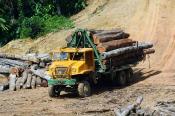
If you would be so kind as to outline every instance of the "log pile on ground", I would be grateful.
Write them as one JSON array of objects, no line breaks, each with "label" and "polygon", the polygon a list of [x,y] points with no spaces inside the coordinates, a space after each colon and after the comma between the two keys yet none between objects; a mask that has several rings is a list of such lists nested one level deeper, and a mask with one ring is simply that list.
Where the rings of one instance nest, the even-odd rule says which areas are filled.
[{"label": "log pile on ground", "polygon": [[0,53],[0,74],[4,74],[9,75],[9,82],[5,83],[2,85],[0,85],[0,90],[2,91],[8,89],[8,88],[13,91],[16,90],[23,89],[21,88],[28,89],[33,89],[39,86],[47,86],[47,83],[48,77],[45,73],[45,70],[47,66],[51,61],[49,54],[28,54],[24,56],[12,55],[10,54]]},{"label": "log pile on ground", "polygon": [[104,65],[106,65],[108,68],[112,63],[112,66],[119,66],[127,64],[133,64],[144,59],[146,55],[147,54],[151,54],[155,52],[155,50],[150,48],[154,47],[153,46],[153,44],[149,43],[140,43],[129,38],[130,36],[129,34],[120,29],[116,29],[114,30],[89,30],[91,38],[93,39],[94,44],[95,44],[98,51],[101,55],[102,60]]},{"label": "log pile on ground", "polygon": [[141,97],[138,97],[135,103],[127,106],[125,107],[119,108],[115,108],[114,110],[114,114],[117,116],[175,116],[175,101],[162,102],[161,100],[161,102],[157,102],[157,105],[153,108],[143,108],[142,109],[141,104],[143,100],[143,97],[139,96]]}]

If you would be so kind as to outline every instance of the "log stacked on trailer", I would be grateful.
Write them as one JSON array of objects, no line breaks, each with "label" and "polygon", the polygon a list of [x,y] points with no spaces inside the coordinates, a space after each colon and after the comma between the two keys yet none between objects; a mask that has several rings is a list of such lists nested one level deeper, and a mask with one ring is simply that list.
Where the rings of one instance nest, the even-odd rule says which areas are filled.
[{"label": "log stacked on trailer", "polygon": [[153,46],[153,44],[149,43],[139,43],[129,38],[130,35],[122,30],[120,29],[115,29],[113,30],[89,30],[90,34],[91,37],[99,53],[100,53],[103,64],[107,66],[108,67],[112,65],[113,66],[119,66],[127,64],[133,64],[144,59],[146,54],[151,54],[155,52],[155,50],[150,48],[154,47]]},{"label": "log stacked on trailer", "polygon": [[96,31],[96,33],[92,32],[91,33],[92,39],[93,37],[94,44],[97,44],[110,41],[115,40],[124,39],[129,37],[130,35],[127,33],[126,33],[123,31],[119,29],[115,29],[117,30],[108,30],[100,31]]},{"label": "log stacked on trailer", "polygon": [[132,46],[134,42],[135,43],[137,42],[130,39],[124,39],[122,40],[115,40],[103,43],[100,43],[97,47],[97,48],[100,53],[104,53],[103,52],[112,50],[123,47]]}]

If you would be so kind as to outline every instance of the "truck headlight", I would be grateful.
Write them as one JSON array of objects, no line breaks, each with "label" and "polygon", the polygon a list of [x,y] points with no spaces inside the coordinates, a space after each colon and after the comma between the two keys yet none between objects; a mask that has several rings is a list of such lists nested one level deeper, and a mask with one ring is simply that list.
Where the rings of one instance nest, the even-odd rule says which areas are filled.
[{"label": "truck headlight", "polygon": [[72,72],[76,73],[74,72],[76,72],[76,68],[72,68]]}]

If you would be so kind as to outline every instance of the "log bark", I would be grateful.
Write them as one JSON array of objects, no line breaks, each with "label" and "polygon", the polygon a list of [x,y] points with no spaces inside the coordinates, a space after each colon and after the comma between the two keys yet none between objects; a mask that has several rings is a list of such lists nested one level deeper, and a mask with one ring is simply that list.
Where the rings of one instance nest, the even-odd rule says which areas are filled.
[{"label": "log bark", "polygon": [[42,87],[48,87],[48,81],[44,79],[42,79],[41,86]]},{"label": "log bark", "polygon": [[15,55],[4,53],[0,53],[0,58],[4,58],[8,59],[15,60],[27,61],[38,62],[38,59],[35,57],[31,57],[27,55],[22,56],[20,55]]},{"label": "log bark", "polygon": [[[41,61],[51,61],[50,55],[46,53],[47,54],[37,54],[35,53],[23,55],[19,56],[21,55],[15,55],[3,53],[0,53],[0,59],[4,59],[5,61],[5,59],[9,61],[13,60],[11,61],[14,62],[13,61],[24,62],[25,63],[27,61],[34,63],[39,63]],[[14,63],[17,64],[15,62]],[[21,63],[20,64],[21,66]]]},{"label": "log bark", "polygon": [[98,30],[92,29],[88,30],[93,36],[93,34],[106,33],[117,33],[122,31],[124,30],[122,30],[118,28],[119,29],[107,30]]},{"label": "log bark", "polygon": [[10,74],[9,79],[10,77],[9,84],[9,88],[11,91],[15,91],[16,85],[16,75],[14,74]]},{"label": "log bark", "polygon": [[118,116],[128,116],[130,112],[140,106],[143,100],[143,96],[142,98],[141,96],[137,98],[136,103],[135,103],[131,105],[129,105],[125,108],[124,108],[122,112],[120,110],[116,109],[114,109],[115,115]]},{"label": "log bark", "polygon": [[102,35],[98,36],[100,35],[93,35],[94,44],[97,44],[110,41],[115,40],[128,38],[129,36],[129,34],[122,32],[116,34]]},{"label": "log bark", "polygon": [[21,88],[20,84],[21,80],[22,77],[18,77],[20,78],[17,78],[16,85],[16,90],[20,90]]},{"label": "log bark", "polygon": [[45,69],[39,69],[35,70],[32,66],[31,68],[31,72],[36,75],[46,80],[49,80],[51,78],[45,73]]},{"label": "log bark", "polygon": [[0,66],[0,72],[1,74],[8,73],[10,72],[10,68],[8,68]]},{"label": "log bark", "polygon": [[2,58],[0,58],[0,64],[3,65],[7,65],[13,67],[20,67],[24,68],[28,66],[29,66],[29,64],[23,61],[15,60],[8,59]]},{"label": "log bark", "polygon": [[132,39],[123,39],[119,40],[115,40],[103,43],[100,43],[97,47],[97,48],[100,53],[105,52],[116,49],[123,47],[131,46],[135,43],[137,42],[135,41],[130,40]]},{"label": "log bark", "polygon": [[28,71],[26,69],[22,74],[21,83],[20,81],[20,86],[22,86],[26,83],[28,75]]},{"label": "log bark", "polygon": [[27,83],[26,81],[23,85],[23,89],[27,89]]},{"label": "log bark", "polygon": [[139,61],[143,59],[145,55],[144,55],[143,51],[139,51],[137,52],[133,52],[126,54],[114,57],[109,59],[103,60],[103,64],[106,65],[110,65],[111,62],[112,66],[115,66],[120,65],[124,63],[126,64],[126,63],[130,62],[130,64],[133,60],[135,63],[135,59],[136,61],[139,60]]},{"label": "log bark", "polygon": [[144,49],[144,54],[151,54],[155,53],[155,50],[153,49],[146,49],[145,51]]},{"label": "log bark", "polygon": [[9,83],[5,83],[5,84],[0,85],[0,91],[3,91],[9,89]]},{"label": "log bark", "polygon": [[31,73],[28,73],[28,76],[26,84],[27,82],[27,88],[30,89],[31,87],[32,75]]},{"label": "log bark", "polygon": [[36,76],[34,75],[32,76],[31,87],[32,89],[36,88]]},{"label": "log bark", "polygon": [[41,83],[42,81],[40,77],[37,77],[36,80],[36,86],[41,86]]},{"label": "log bark", "polygon": [[144,49],[148,49],[154,46],[152,45],[154,44],[146,43],[140,43],[137,45],[131,46],[123,48],[121,48],[107,52],[103,52],[101,55],[102,59],[106,59],[118,56],[124,54],[125,54],[136,51]]}]

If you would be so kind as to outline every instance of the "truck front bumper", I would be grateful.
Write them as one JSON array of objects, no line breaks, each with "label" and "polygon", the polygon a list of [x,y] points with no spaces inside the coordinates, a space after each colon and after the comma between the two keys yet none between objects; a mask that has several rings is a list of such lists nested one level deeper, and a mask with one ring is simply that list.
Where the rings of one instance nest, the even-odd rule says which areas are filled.
[{"label": "truck front bumper", "polygon": [[76,79],[49,79],[48,81],[48,85],[63,85],[68,86],[66,85],[71,86],[78,84],[77,83]]}]

